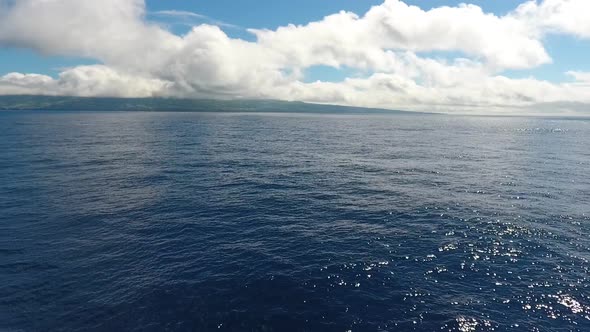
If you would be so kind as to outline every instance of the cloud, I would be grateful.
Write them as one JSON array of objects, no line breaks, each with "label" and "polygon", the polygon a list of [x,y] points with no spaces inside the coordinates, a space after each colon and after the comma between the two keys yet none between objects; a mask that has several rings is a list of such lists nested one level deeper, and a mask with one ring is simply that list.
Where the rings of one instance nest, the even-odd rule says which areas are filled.
[{"label": "cloud", "polygon": [[384,50],[408,50],[417,52],[440,51],[458,51],[483,60],[494,70],[531,68],[551,61],[542,44],[524,23],[510,16],[500,17],[484,13],[479,7],[472,5],[462,5],[458,7],[443,7],[425,11],[415,6],[410,6],[398,0],[386,0],[382,5],[373,7],[362,18],[353,13],[342,12],[327,17],[321,21],[302,26],[289,25],[273,31],[267,30],[250,30],[257,36],[260,43],[268,47],[279,48],[296,64],[308,66],[316,64],[335,65],[343,64],[354,67],[363,66],[380,69],[388,64],[387,54]]},{"label": "cloud", "polygon": [[573,71],[569,71],[565,73],[572,77],[577,81],[579,82],[590,83],[590,72]]},{"label": "cloud", "polygon": [[90,66],[80,66],[62,71],[57,80],[47,75],[11,73],[0,77],[0,90],[8,94],[38,94],[61,95],[90,96],[148,97],[164,95],[171,83],[155,79],[145,79],[135,76],[125,75],[103,65],[94,65]]},{"label": "cloud", "polygon": [[163,10],[161,11],[156,11],[151,14],[165,16],[168,16],[186,18],[186,17],[204,19],[208,19],[208,17],[207,16],[192,12],[188,11],[170,10]]},{"label": "cloud", "polygon": [[[97,60],[101,65],[75,67],[64,70],[56,79],[41,75],[11,73],[0,78],[0,95],[17,93],[94,96],[156,96],[234,98],[268,98],[375,107],[452,112],[477,112],[496,111],[531,112],[538,104],[570,102],[580,111],[579,104],[590,103],[590,91],[584,73],[574,72],[568,74],[578,81],[558,84],[533,79],[511,79],[501,74],[508,69],[534,68],[552,61],[542,42],[547,33],[571,34],[586,39],[587,21],[579,19],[565,20],[572,11],[585,9],[588,2],[575,0],[528,1],[503,17],[490,14],[475,6],[441,7],[426,11],[398,0],[387,0],[361,16],[348,12],[337,13],[305,25],[288,25],[272,30],[249,29],[257,39],[253,42],[229,37],[217,24],[199,24],[180,37],[146,18],[148,14],[143,0],[20,0],[14,3],[0,0],[0,45],[27,48],[49,55],[75,55]],[[349,68],[365,73],[362,78],[348,78],[340,82],[303,82],[305,69],[317,65]],[[203,19],[202,14],[165,10],[156,15]],[[449,60],[429,58],[427,52],[451,52],[457,56]]]},{"label": "cloud", "polygon": [[195,22],[193,21],[204,21],[218,26],[237,29],[244,29],[237,25],[232,24],[217,20],[211,18],[205,15],[189,11],[169,10],[162,10],[149,13],[154,16],[173,18],[179,20],[181,20],[183,24],[190,24]]},{"label": "cloud", "polygon": [[145,5],[143,0],[103,0],[99,1],[81,0],[20,0],[0,11],[0,45],[35,49],[42,54],[80,56],[98,60],[108,65],[139,67],[156,67],[162,65],[161,60],[169,53],[180,47],[181,39],[156,25],[144,21]]},{"label": "cloud", "polygon": [[49,85],[53,83],[53,78],[45,75],[33,74],[10,73],[0,77],[0,90],[5,94],[44,94],[53,89],[47,89]]},{"label": "cloud", "polygon": [[590,21],[587,16],[590,11],[590,2],[586,0],[545,0],[539,3],[535,1],[528,1],[519,6],[515,11],[512,16],[518,20],[524,22],[528,25],[537,29],[542,33],[550,33],[567,34],[586,39],[590,39]]}]

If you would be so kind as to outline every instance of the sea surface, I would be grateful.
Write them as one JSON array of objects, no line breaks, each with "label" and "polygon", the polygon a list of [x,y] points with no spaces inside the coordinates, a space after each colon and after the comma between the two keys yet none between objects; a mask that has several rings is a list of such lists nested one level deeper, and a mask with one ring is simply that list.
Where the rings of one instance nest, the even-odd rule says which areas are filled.
[{"label": "sea surface", "polygon": [[223,113],[75,112],[25,112],[0,112],[0,331],[513,331],[590,331],[590,120],[534,118],[439,116],[435,115],[342,115]]}]

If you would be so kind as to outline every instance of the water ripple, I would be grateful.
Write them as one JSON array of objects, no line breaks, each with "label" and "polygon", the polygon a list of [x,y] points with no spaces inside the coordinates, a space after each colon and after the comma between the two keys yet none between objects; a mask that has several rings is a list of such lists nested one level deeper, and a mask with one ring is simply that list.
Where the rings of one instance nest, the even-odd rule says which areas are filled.
[{"label": "water ripple", "polygon": [[336,116],[256,114],[5,112],[0,115],[0,330],[44,331],[171,330],[282,331],[590,331],[590,180],[586,175],[590,129],[585,120],[419,116]]}]

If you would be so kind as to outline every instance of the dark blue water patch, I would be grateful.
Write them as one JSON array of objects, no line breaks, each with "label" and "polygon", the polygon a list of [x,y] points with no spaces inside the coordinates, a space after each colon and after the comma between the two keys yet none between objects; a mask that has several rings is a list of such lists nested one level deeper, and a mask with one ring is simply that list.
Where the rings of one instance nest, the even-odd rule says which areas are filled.
[{"label": "dark blue water patch", "polygon": [[0,117],[0,329],[24,331],[66,330],[101,331],[124,330],[151,331],[171,330],[272,331],[520,331],[585,331],[590,329],[590,181],[588,177],[590,122],[586,120],[426,116],[162,113],[3,112]]}]

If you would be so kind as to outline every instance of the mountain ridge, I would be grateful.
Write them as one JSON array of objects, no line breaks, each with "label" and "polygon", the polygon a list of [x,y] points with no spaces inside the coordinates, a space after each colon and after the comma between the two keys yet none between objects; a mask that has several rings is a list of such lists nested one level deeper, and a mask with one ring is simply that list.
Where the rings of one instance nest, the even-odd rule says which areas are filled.
[{"label": "mountain ridge", "polygon": [[136,98],[101,97],[46,96],[42,95],[2,95],[0,99],[0,110],[7,111],[33,110],[56,111],[156,111],[179,112],[247,112],[310,113],[367,113],[390,114],[425,114],[416,112],[375,108],[371,108],[310,103],[295,101],[286,101],[266,99],[237,99],[227,100],[205,99],[164,98],[158,97]]}]

